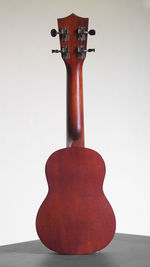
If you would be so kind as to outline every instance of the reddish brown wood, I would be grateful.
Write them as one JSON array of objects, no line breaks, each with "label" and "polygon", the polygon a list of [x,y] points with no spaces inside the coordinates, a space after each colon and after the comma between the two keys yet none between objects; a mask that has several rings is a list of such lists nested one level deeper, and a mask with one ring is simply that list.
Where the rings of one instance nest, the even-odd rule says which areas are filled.
[{"label": "reddish brown wood", "polygon": [[52,154],[46,164],[46,173],[49,189],[47,196],[40,208],[38,213],[36,222],[37,232],[43,244],[50,249],[63,254],[88,254],[103,249],[113,238],[115,231],[115,217],[112,209],[103,192],[103,183],[105,172],[105,165],[103,160],[98,153],[90,149],[78,147],[73,147],[71,148],[61,149]]},{"label": "reddish brown wood", "polygon": [[[59,32],[62,27],[67,27],[69,32],[69,39],[65,44],[69,46],[70,59],[64,59],[67,72],[67,145],[69,148],[59,150],[51,155],[46,164],[46,175],[49,189],[48,193],[37,214],[36,223],[37,232],[42,242],[50,249],[63,254],[88,254],[102,249],[107,246],[114,236],[116,224],[113,211],[103,192],[103,183],[105,172],[105,164],[101,156],[96,152],[90,149],[84,148],[84,131],[83,108],[82,66],[85,59],[78,59],[76,49],[81,42],[77,40],[76,31],[79,26],[84,26],[88,32],[88,19],[82,18],[73,14],[65,18],[58,20]],[[86,50],[87,37],[82,43]],[[60,40],[60,46],[64,46],[64,41]]]},{"label": "reddish brown wood", "polygon": [[84,147],[84,127],[83,106],[83,95],[82,72],[82,66],[85,59],[78,59],[77,54],[77,46],[82,44],[86,50],[87,44],[87,34],[84,42],[77,39],[77,30],[78,26],[85,27],[85,30],[88,31],[88,18],[84,18],[74,15],[76,14],[72,14],[66,18],[58,19],[58,26],[59,32],[62,27],[67,27],[69,36],[69,40],[67,42],[63,42],[60,37],[60,45],[61,49],[64,45],[68,45],[69,49],[70,58],[64,60],[66,66],[67,74],[67,146],[79,146]]},{"label": "reddish brown wood", "polygon": [[83,99],[82,78],[82,61],[81,63],[76,66],[78,67],[72,67],[74,66],[67,65],[67,146],[79,146],[84,147],[84,128],[83,107]]}]

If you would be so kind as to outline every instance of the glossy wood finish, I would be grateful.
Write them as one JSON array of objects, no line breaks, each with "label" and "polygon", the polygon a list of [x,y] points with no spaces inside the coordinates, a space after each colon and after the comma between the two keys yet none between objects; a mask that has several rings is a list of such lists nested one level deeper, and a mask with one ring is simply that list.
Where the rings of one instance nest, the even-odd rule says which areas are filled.
[{"label": "glossy wood finish", "polygon": [[[82,71],[82,66],[85,58],[80,60],[77,55],[77,47],[82,44],[86,50],[87,44],[87,34],[84,41],[79,41],[77,37],[77,28],[80,26],[85,27],[85,30],[88,31],[88,18],[84,18],[74,15],[76,14],[72,14],[66,18],[58,19],[58,26],[59,32],[62,27],[67,27],[69,36],[69,41],[65,42],[60,39],[60,45],[61,49],[66,44],[69,48],[69,55],[70,55],[69,59],[63,59],[65,63],[66,67],[67,75],[67,147],[74,146],[79,146],[84,147],[84,125],[83,104],[83,94]],[[86,52],[85,55],[86,57]]]},{"label": "glossy wood finish", "polygon": [[50,249],[63,254],[88,254],[102,249],[107,246],[114,236],[115,230],[115,217],[112,209],[103,192],[103,183],[105,172],[105,165],[103,160],[99,154],[91,149],[76,147],[61,149],[52,154],[46,164],[46,173],[49,189],[47,196],[40,208],[38,213],[36,222],[37,232],[42,242]]},{"label": "glossy wood finish", "polygon": [[50,249],[63,254],[88,254],[102,249],[107,246],[114,236],[116,225],[114,213],[110,205],[103,192],[103,182],[105,174],[105,163],[101,156],[96,152],[90,149],[84,148],[84,130],[83,107],[83,96],[82,73],[82,68],[85,57],[80,60],[77,55],[77,46],[82,44],[86,50],[87,38],[87,34],[84,41],[78,41],[77,34],[77,28],[83,25],[88,32],[88,19],[79,17],[73,14],[69,16],[62,19],[58,19],[58,23],[59,33],[62,27],[67,27],[69,35],[69,41],[64,41],[60,40],[61,49],[66,44],[69,49],[69,58],[63,59],[65,63],[67,72],[67,145],[69,148],[59,150],[51,155],[46,164],[46,175],[48,183],[48,193],[38,212],[36,222],[37,233],[44,245]]},{"label": "glossy wood finish", "polygon": [[83,101],[83,97],[82,76],[82,63],[81,63],[76,67],[78,68],[70,67],[68,64],[67,69],[67,137],[66,135],[67,141],[67,147],[73,146],[77,146],[84,147],[84,128]]}]

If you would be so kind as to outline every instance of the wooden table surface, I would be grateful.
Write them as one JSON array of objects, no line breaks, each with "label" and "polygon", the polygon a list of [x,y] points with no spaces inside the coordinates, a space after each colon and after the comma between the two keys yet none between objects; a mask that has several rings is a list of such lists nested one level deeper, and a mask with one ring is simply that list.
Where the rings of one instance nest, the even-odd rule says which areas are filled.
[{"label": "wooden table surface", "polygon": [[144,236],[133,235],[123,234],[116,234],[114,238],[110,244],[104,249],[95,253],[87,255],[62,255],[49,250],[38,240],[20,243],[4,246],[0,246],[0,267],[54,267],[58,266],[63,267],[82,267],[86,266],[95,267],[150,267],[150,237]]}]

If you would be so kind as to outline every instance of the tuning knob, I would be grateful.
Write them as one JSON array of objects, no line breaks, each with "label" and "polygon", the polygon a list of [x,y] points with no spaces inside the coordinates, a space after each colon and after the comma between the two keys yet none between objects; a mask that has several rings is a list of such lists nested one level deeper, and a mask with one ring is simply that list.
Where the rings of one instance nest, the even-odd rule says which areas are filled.
[{"label": "tuning knob", "polygon": [[51,36],[54,37],[58,34],[61,34],[55,30],[57,29],[52,29],[51,32]]},{"label": "tuning knob", "polygon": [[84,59],[85,57],[85,52],[95,52],[95,51],[94,47],[93,49],[84,49],[84,47],[85,46],[81,45],[77,47],[77,55],[79,59]]},{"label": "tuning knob", "polygon": [[61,53],[61,54],[63,58],[64,59],[68,59],[70,56],[68,46],[62,46],[61,50],[56,49],[51,51],[53,52],[51,53]]},{"label": "tuning knob", "polygon": [[97,32],[93,29],[92,29],[88,31],[88,34],[91,35],[95,35],[96,33]]},{"label": "tuning knob", "polygon": [[51,53],[58,53],[63,51],[56,49],[51,51],[53,52]]},{"label": "tuning knob", "polygon": [[95,51],[94,47],[93,49],[89,49],[83,51],[85,52],[95,52]]},{"label": "tuning knob", "polygon": [[50,31],[52,37],[56,37],[57,33],[58,34],[60,35],[60,39],[63,41],[68,41],[69,37],[68,36],[68,32],[67,27],[62,27],[59,32],[57,31],[55,30],[57,29],[52,29],[51,32]]},{"label": "tuning knob", "polygon": [[95,35],[96,33],[97,32],[93,29],[92,29],[88,31],[86,31],[85,27],[81,26],[79,28],[78,26],[77,33],[77,37],[79,41],[83,41],[87,38],[86,37],[87,34],[91,35]]}]

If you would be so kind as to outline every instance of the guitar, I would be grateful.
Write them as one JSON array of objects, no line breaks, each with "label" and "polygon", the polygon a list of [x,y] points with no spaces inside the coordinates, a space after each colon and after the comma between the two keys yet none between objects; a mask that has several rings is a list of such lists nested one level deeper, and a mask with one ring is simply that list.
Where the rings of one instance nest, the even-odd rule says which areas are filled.
[{"label": "guitar", "polygon": [[94,52],[94,49],[87,49],[87,38],[88,34],[92,35],[96,34],[94,30],[88,31],[88,18],[84,18],[71,14],[70,16],[58,19],[58,33],[55,29],[51,30],[51,36],[59,35],[60,43],[60,50],[52,50],[53,54],[60,52],[66,66],[67,78],[67,147],[54,152],[48,159],[46,163],[45,171],[49,188],[48,193],[38,212],[36,220],[36,225],[37,233],[40,239],[45,246],[54,251],[63,254],[87,254],[95,252],[102,249],[107,246],[114,236],[116,225],[115,216],[111,206],[105,196],[103,190],[103,184],[105,173],[105,163],[101,156],[93,150],[84,147],[84,131],[83,108],[82,66],[87,52]]}]

